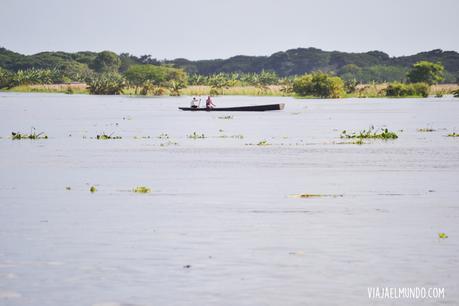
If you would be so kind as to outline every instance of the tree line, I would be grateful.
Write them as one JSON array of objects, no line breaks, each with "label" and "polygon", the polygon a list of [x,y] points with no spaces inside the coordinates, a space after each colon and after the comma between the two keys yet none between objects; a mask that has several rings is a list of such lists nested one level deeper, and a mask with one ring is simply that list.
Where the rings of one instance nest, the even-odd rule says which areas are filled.
[{"label": "tree line", "polygon": [[[224,88],[239,86],[256,86],[261,92],[266,91],[270,85],[281,86],[281,91],[285,94],[293,93],[300,96],[311,96],[335,98],[354,93],[358,84],[362,83],[361,73],[365,70],[356,64],[349,64],[342,58],[344,65],[340,70],[341,74],[334,71],[322,71],[318,70],[297,75],[283,76],[271,70],[262,70],[258,72],[221,72],[209,74],[190,73],[184,68],[166,61],[161,62],[147,55],[138,57],[125,53],[118,55],[109,51],[104,51],[99,53],[83,52],[72,53],[54,52],[47,52],[36,55],[40,60],[34,58],[32,62],[38,65],[31,68],[21,69],[14,71],[11,67],[23,66],[31,58],[0,48],[0,83],[0,88],[10,88],[22,85],[47,84],[55,84],[73,82],[83,82],[87,84],[90,94],[121,94],[126,87],[134,88],[136,94],[148,95],[146,94],[161,95],[167,90],[170,95],[180,95],[180,90],[190,85],[202,85],[210,87],[210,94],[215,95],[221,94]],[[426,61],[419,61],[400,72],[394,71],[384,65],[386,73],[400,74],[389,86],[384,93],[389,96],[426,96],[430,85],[440,83],[447,79],[449,75],[443,64]],[[370,55],[374,57],[387,58],[381,52]],[[376,71],[381,68],[377,65],[369,67],[369,71]],[[9,57],[10,61],[4,60]],[[34,62],[39,60],[40,64]]]},{"label": "tree line", "polygon": [[97,53],[88,51],[71,53],[63,52],[43,52],[32,55],[23,55],[0,47],[0,67],[11,72],[32,69],[58,69],[70,78],[82,78],[91,73],[102,73],[114,67],[121,75],[134,65],[167,65],[182,69],[189,75],[196,75],[207,76],[221,73],[228,74],[235,73],[258,74],[264,71],[271,71],[282,77],[286,77],[321,71],[339,76],[344,80],[356,80],[360,83],[406,81],[406,74],[411,66],[420,61],[428,61],[436,63],[441,63],[444,67],[444,83],[455,83],[459,81],[459,53],[452,51],[443,51],[439,49],[408,56],[392,57],[381,51],[373,51],[362,53],[350,53],[335,51],[325,51],[314,48],[299,48],[275,53],[269,56],[236,56],[226,59],[202,60],[192,61],[182,58],[171,60],[159,60],[149,55],[136,56],[128,53],[117,54],[107,51]]}]

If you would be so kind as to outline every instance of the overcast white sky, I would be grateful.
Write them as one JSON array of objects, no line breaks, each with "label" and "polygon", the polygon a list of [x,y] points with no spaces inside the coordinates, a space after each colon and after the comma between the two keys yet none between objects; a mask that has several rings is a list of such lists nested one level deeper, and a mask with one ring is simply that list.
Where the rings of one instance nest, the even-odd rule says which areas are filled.
[{"label": "overcast white sky", "polygon": [[22,53],[31,54],[43,51],[72,51],[88,50],[93,51],[112,50],[118,53],[127,52],[137,55],[148,54],[160,59],[182,57],[193,59],[225,58],[236,55],[269,55],[275,52],[298,47],[315,47],[327,50],[358,52],[381,50],[392,56],[407,55],[434,49],[452,50],[459,51],[459,0],[387,0],[383,1],[367,0],[279,0],[196,0],[192,1],[176,0],[0,0],[0,46]]}]

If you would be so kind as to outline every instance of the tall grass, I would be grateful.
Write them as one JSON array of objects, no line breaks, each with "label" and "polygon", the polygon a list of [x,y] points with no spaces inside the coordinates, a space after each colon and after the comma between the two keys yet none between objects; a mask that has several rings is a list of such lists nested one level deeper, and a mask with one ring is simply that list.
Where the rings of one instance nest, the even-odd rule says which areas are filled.
[{"label": "tall grass", "polygon": [[[31,85],[24,85],[13,87],[7,91],[15,92],[65,93],[88,94],[87,84],[77,83],[75,84],[53,84]],[[290,96],[293,94],[287,94],[282,90],[283,86],[279,85],[270,85],[265,87],[249,86],[238,86],[223,88],[219,94],[226,95],[268,96]],[[380,84],[361,84],[357,86],[355,92],[345,95],[349,98],[370,98],[385,97],[385,93],[388,83]],[[429,96],[441,96],[447,94],[452,94],[452,92],[459,89],[459,84],[439,84],[430,86]],[[210,94],[211,86],[199,85],[193,85],[180,90],[180,95],[197,96],[205,96]],[[125,95],[137,95],[135,87],[129,87],[123,90]],[[162,88],[163,95],[170,95],[171,91],[166,88]],[[148,95],[154,95],[150,93]]]}]

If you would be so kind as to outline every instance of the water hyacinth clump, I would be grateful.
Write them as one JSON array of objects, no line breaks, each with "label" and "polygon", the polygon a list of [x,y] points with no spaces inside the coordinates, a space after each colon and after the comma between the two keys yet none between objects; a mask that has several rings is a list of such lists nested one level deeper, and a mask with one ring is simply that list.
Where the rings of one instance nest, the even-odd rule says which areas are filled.
[{"label": "water hyacinth clump", "polygon": [[35,140],[40,139],[48,139],[48,136],[43,133],[44,132],[38,133],[36,133],[34,128],[33,127],[30,134],[23,134],[19,132],[12,132],[11,134],[11,138],[12,140],[31,139]]},{"label": "water hyacinth clump", "polygon": [[454,132],[449,134],[448,133],[448,137],[459,137],[459,133]]},{"label": "water hyacinth clump", "polygon": [[203,139],[207,137],[203,134],[200,134],[196,132],[191,133],[193,134],[187,135],[187,138],[192,139]]},{"label": "water hyacinth clump", "polygon": [[368,139],[384,139],[382,140],[397,139],[398,135],[394,132],[389,131],[386,127],[386,129],[381,129],[380,132],[375,131],[373,126],[371,126],[368,130],[364,130],[357,133],[354,132],[350,134],[345,130],[343,130],[340,137],[343,138],[347,138]]},{"label": "water hyacinth clump", "polygon": [[416,130],[419,132],[434,132],[435,130],[436,129],[428,128],[420,128]]},{"label": "water hyacinth clump", "polygon": [[97,134],[96,139],[101,140],[105,140],[118,139],[122,139],[122,137],[120,136],[113,136],[113,133],[108,135],[104,133],[100,134],[102,135],[98,135]]},{"label": "water hyacinth clump", "polygon": [[133,189],[133,192],[138,193],[147,193],[151,192],[151,189],[145,186],[138,186]]},{"label": "water hyacinth clump", "polygon": [[259,142],[258,141],[257,146],[269,146],[270,144],[267,140],[263,140]]},{"label": "water hyacinth clump", "polygon": [[447,234],[442,232],[440,233],[438,233],[438,235],[440,239],[444,239],[448,238]]}]

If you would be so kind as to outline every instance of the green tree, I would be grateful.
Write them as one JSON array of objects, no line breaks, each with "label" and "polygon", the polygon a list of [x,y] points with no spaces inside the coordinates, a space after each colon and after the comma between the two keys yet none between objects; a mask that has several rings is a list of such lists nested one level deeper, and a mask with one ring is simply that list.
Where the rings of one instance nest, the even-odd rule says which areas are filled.
[{"label": "green tree", "polygon": [[78,81],[83,82],[87,77],[91,76],[94,72],[85,64],[74,61],[70,62],[66,62],[58,67],[59,71],[60,71],[64,78],[66,78],[71,81]]},{"label": "green tree", "polygon": [[444,69],[443,65],[439,63],[434,63],[427,61],[419,61],[413,65],[407,74],[408,81],[411,83],[415,83],[422,82],[426,83],[430,85],[440,82],[444,79],[444,74],[443,76]]},{"label": "green tree", "polygon": [[92,64],[92,68],[97,72],[101,73],[110,72],[117,72],[121,65],[121,61],[117,54],[113,52],[109,51],[103,51],[99,53],[98,54]]},{"label": "green tree", "polygon": [[161,85],[166,86],[166,83],[172,80],[182,83],[186,83],[187,79],[187,75],[183,70],[175,68],[165,66],[149,65],[133,65],[126,71],[124,75],[131,85],[136,86],[140,86],[147,81],[149,81],[156,85]]}]

